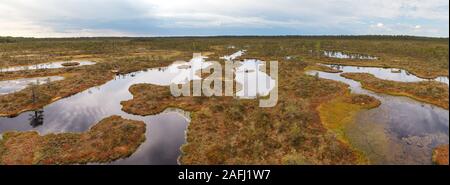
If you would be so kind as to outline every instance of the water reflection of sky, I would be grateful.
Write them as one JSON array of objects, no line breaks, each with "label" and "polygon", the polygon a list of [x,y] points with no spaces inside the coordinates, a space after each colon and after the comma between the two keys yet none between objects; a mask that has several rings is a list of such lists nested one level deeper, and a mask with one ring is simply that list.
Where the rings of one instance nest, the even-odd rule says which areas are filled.
[{"label": "water reflection of sky", "polygon": [[[112,164],[177,164],[177,159],[180,154],[180,147],[185,141],[185,131],[190,120],[190,113],[182,110],[170,108],[159,114],[150,116],[144,116],[132,115],[122,111],[120,102],[133,98],[129,90],[132,85],[142,83],[146,83],[166,86],[172,83],[185,83],[191,80],[200,79],[195,73],[197,70],[207,68],[211,64],[204,61],[206,58],[198,55],[193,57],[189,62],[177,62],[167,67],[151,69],[132,73],[125,75],[117,75],[115,79],[97,87],[93,87],[72,96],[59,100],[44,107],[42,110],[25,112],[16,117],[10,118],[0,117],[0,133],[7,131],[21,131],[36,130],[41,134],[75,132],[82,132],[86,131],[94,124],[107,117],[114,115],[118,115],[128,119],[144,121],[147,125],[146,140],[131,157],[113,162]],[[246,61],[241,67],[237,69],[238,73],[246,73],[244,70],[251,68],[257,70],[249,74],[259,73],[258,61]]]},{"label": "water reflection of sky", "polygon": [[[376,77],[380,79],[395,81],[404,82],[413,82],[426,81],[430,79],[424,79],[416,76],[403,69],[388,68],[370,67],[348,66],[341,65],[337,65],[321,64],[330,67],[334,69],[340,70],[346,73],[367,73],[372,74]],[[449,82],[449,78],[447,77],[439,77],[433,80],[437,81],[442,82],[447,84],[448,86]]]},{"label": "water reflection of sky", "polygon": [[142,116],[132,115],[122,111],[120,102],[133,98],[128,90],[131,85],[139,83],[151,83],[155,81],[154,75],[151,71],[143,72],[119,76],[103,85],[86,90],[77,94],[60,100],[48,105],[43,108],[43,120],[41,124],[36,127],[34,119],[36,112],[32,111],[23,113],[16,117],[10,118],[0,117],[0,133],[13,130],[20,131],[36,130],[42,134],[72,132],[80,132],[87,131],[94,124],[103,119],[112,115],[118,115],[128,119],[145,121],[147,125],[146,140],[139,148],[137,152],[128,158],[121,160],[120,164],[176,164],[177,157],[180,155],[179,147],[185,142],[184,134],[189,118],[185,118],[188,114],[181,110],[171,109],[157,115],[149,116]]}]

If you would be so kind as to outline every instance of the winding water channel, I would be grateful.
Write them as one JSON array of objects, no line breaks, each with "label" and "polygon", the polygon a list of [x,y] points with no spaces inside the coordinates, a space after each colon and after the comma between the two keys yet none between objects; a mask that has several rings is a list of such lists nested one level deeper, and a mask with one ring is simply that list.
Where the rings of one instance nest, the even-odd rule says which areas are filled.
[{"label": "winding water channel", "polygon": [[[75,60],[71,61],[67,61],[53,62],[37,64],[33,65],[23,66],[16,66],[4,68],[0,68],[0,72],[8,72],[19,71],[28,70],[47,69],[53,69],[62,68],[75,67],[87,65],[92,65],[96,64],[95,62],[84,60]],[[72,66],[64,66],[65,63],[78,63],[78,65]]]},{"label": "winding water channel", "polygon": [[[23,131],[36,130],[42,135],[51,133],[82,132],[86,131],[94,124],[107,117],[114,115],[118,115],[128,119],[145,121],[146,125],[146,140],[130,157],[112,162],[111,164],[177,164],[177,159],[180,154],[180,146],[185,143],[185,133],[187,126],[190,121],[190,113],[182,110],[169,108],[160,114],[148,116],[141,116],[129,114],[121,110],[121,102],[133,98],[128,88],[135,84],[144,83],[167,86],[171,83],[184,83],[197,78],[192,71],[208,66],[203,56],[198,56],[187,62],[181,63],[179,62],[167,67],[150,69],[123,75],[118,75],[112,80],[100,86],[91,88],[72,96],[57,101],[46,106],[41,110],[25,112],[16,117],[12,118],[0,117],[0,133],[7,131]],[[179,65],[189,65],[190,67],[186,69],[180,69]]]}]

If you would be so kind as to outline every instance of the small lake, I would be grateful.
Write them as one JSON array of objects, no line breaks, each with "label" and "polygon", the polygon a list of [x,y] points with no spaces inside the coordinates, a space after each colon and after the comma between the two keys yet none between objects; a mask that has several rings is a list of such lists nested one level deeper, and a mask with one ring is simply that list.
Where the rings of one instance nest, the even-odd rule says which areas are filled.
[{"label": "small lake", "polygon": [[350,59],[367,60],[377,60],[378,58],[379,57],[369,56],[371,55],[362,54],[348,53],[337,51],[324,51],[323,54],[324,56],[332,58],[345,59]]},{"label": "small lake", "polygon": [[[9,72],[18,71],[29,70],[44,69],[48,69],[65,68],[82,66],[87,65],[93,65],[97,63],[90,61],[81,61],[76,60],[78,61],[64,61],[56,62],[44,63],[26,66],[16,66],[4,68],[0,68],[0,72]],[[67,66],[67,67],[62,64],[67,63],[72,63],[70,62],[75,62],[79,63],[79,65],[71,66]]]},{"label": "small lake", "polygon": [[64,77],[56,76],[50,76],[48,77],[26,78],[11,80],[0,81],[0,95],[3,95],[13,93],[24,89],[30,85],[33,84],[40,85],[55,81],[62,80],[64,79]]},{"label": "small lake", "polygon": [[345,73],[369,73],[380,79],[387,80],[402,82],[414,82],[434,80],[449,85],[449,77],[444,76],[438,77],[434,79],[426,79],[418,77],[412,74],[407,71],[402,69],[390,68],[370,67],[348,66],[342,65],[320,64],[321,65],[327,66],[334,69],[343,71]]},{"label": "small lake", "polygon": [[354,124],[349,125],[345,133],[352,145],[365,153],[372,163],[377,164],[431,164],[432,149],[440,144],[449,144],[449,111],[436,106],[416,101],[406,97],[393,96],[377,93],[363,89],[360,83],[353,80],[342,77],[339,73],[329,73],[317,71],[308,71],[307,74],[312,75],[318,74],[320,78],[330,79],[348,84],[352,93],[369,95],[374,97],[381,101],[381,105],[378,108],[362,111],[355,117]]}]

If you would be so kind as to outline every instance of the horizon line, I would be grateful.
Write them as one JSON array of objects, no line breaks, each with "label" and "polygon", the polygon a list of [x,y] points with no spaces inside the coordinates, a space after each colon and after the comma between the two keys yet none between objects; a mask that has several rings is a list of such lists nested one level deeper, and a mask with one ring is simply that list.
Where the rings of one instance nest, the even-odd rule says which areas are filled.
[{"label": "horizon line", "polygon": [[86,36],[80,37],[72,36],[74,37],[69,36],[65,37],[66,36],[60,37],[38,37],[16,36],[6,36],[0,35],[0,38],[14,38],[37,39],[59,39],[82,38],[197,38],[220,37],[402,37],[421,38],[444,39],[449,39],[449,37],[441,36],[431,36],[409,35],[404,35],[398,34],[400,35],[378,34],[358,34],[352,35],[346,34],[338,35],[340,34],[333,35],[335,34],[327,34],[321,35],[307,34],[303,35],[299,34],[295,34],[265,35],[266,34],[258,35],[254,35],[248,34],[250,35],[166,35],[144,36],[112,36],[114,35],[108,36]]}]

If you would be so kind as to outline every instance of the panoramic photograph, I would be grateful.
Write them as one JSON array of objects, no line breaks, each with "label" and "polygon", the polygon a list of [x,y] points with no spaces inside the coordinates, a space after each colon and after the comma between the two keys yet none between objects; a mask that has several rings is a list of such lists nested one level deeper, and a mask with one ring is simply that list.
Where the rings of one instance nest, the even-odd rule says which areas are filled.
[{"label": "panoramic photograph", "polygon": [[[445,0],[420,1],[416,0],[331,0],[327,1],[307,0],[107,0],[40,0],[0,0],[0,166],[19,165],[74,165],[101,166],[120,165],[283,165],[326,165],[449,165],[449,2]],[[180,171],[179,179],[191,177],[187,171]],[[270,178],[269,171],[261,170],[261,178]]]}]

